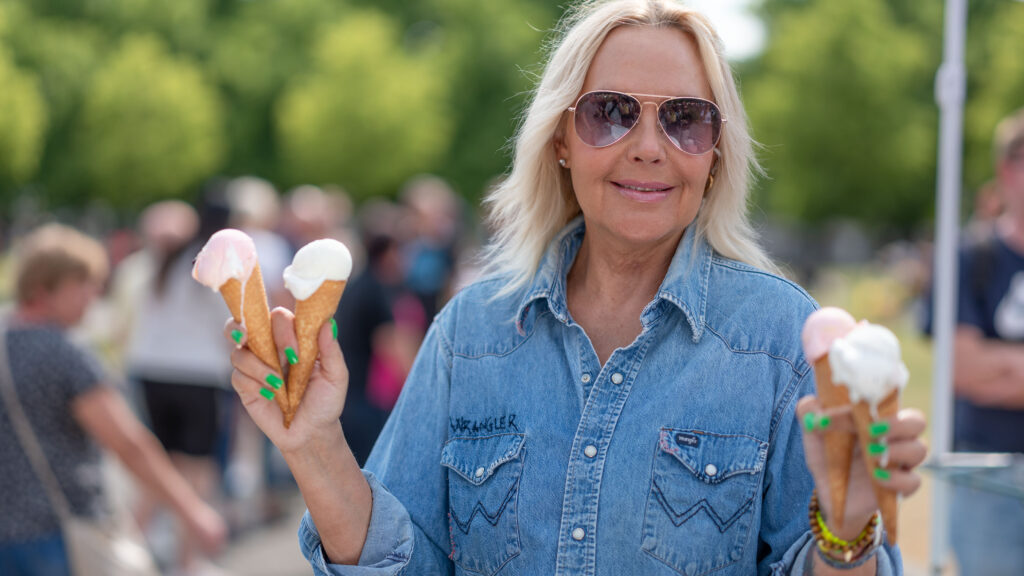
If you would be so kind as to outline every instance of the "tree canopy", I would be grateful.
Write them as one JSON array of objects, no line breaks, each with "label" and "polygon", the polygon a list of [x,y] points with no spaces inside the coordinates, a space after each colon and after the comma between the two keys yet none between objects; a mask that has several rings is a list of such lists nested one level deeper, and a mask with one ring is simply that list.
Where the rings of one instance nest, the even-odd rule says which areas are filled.
[{"label": "tree canopy", "polygon": [[[487,182],[507,169],[509,142],[543,56],[542,47],[563,8],[545,0],[270,0],[0,0],[0,209],[28,190],[51,208],[103,203],[128,215],[153,199],[192,196],[203,180],[216,175],[254,174],[285,188],[305,183],[343,186],[357,198],[395,194],[406,177],[428,171],[448,178],[468,201],[478,200]],[[763,54],[735,65],[767,175],[757,186],[760,207],[768,214],[803,224],[847,218],[881,230],[910,231],[930,221],[934,195],[938,110],[934,100],[934,79],[942,54],[942,3],[904,0],[763,0],[759,8],[769,31]],[[1024,31],[1024,4],[1007,0],[971,0],[968,42],[968,96],[965,127],[965,189],[972,190],[992,176],[991,135],[997,120],[1024,104],[1024,59],[1018,58]]]}]

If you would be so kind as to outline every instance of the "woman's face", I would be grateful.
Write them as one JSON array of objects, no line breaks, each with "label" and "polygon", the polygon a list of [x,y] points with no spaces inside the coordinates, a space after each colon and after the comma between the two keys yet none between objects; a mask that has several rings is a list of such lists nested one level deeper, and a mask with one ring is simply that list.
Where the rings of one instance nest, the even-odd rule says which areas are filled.
[{"label": "woman's face", "polygon": [[[566,159],[576,197],[584,215],[588,234],[598,234],[629,249],[641,249],[662,243],[676,243],[698,212],[714,155],[711,151],[699,156],[687,155],[672,144],[659,127],[655,103],[639,98],[644,103],[638,124],[621,140],[604,148],[590,147],[581,141],[575,131],[571,112],[566,115],[566,121],[555,140],[557,156]],[[637,94],[696,97],[714,100],[694,41],[678,29],[623,26],[612,31],[599,49],[588,72],[581,94],[602,89]]]}]

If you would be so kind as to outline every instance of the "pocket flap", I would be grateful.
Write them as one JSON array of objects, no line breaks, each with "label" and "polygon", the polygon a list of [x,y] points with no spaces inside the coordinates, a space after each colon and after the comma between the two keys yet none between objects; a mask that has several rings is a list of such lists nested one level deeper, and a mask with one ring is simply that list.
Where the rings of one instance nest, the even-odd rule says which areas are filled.
[{"label": "pocket flap", "polygon": [[717,434],[699,430],[661,428],[659,445],[660,450],[673,456],[698,478],[710,484],[715,484],[737,474],[756,474],[760,472],[766,459],[768,444],[750,436]]},{"label": "pocket flap", "polygon": [[442,449],[441,464],[453,470],[469,482],[478,486],[484,483],[501,465],[518,457],[525,440],[524,434],[509,433],[480,437],[455,437],[448,440]]}]

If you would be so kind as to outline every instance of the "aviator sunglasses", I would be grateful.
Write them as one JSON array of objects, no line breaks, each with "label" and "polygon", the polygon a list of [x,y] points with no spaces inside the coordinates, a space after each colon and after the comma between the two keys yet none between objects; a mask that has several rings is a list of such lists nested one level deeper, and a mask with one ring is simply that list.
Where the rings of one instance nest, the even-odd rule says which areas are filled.
[{"label": "aviator sunglasses", "polygon": [[640,94],[629,94],[605,90],[584,93],[571,108],[567,109],[574,114],[575,130],[580,139],[589,146],[599,148],[610,146],[625,137],[638,122],[643,109],[643,103],[638,97],[648,100],[661,100],[657,105],[658,122],[663,132],[677,149],[691,155],[701,155],[713,149],[721,136],[722,126],[726,121],[716,104],[710,101],[693,97],[677,97]]}]

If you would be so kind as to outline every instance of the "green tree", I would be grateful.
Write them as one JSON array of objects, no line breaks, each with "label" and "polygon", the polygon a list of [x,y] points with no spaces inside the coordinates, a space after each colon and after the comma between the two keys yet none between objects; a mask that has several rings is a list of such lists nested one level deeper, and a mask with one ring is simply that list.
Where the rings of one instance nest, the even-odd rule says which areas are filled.
[{"label": "green tree", "polygon": [[8,52],[0,45],[0,131],[0,190],[24,183],[35,174],[40,161],[47,124],[47,112],[37,78],[32,74],[16,67]]},{"label": "green tree", "polygon": [[452,119],[448,102],[448,79],[431,54],[411,55],[402,49],[398,26],[380,12],[361,11],[350,13],[323,31],[314,48],[312,71],[291,81],[276,107],[276,121],[282,157],[287,164],[290,183],[309,182],[342,184],[358,197],[392,193],[404,180],[418,172],[434,168],[450,144]]},{"label": "green tree", "polygon": [[802,8],[778,12],[771,22],[771,40],[759,63],[759,69],[745,83],[745,95],[756,138],[764,145],[762,156],[770,177],[763,185],[764,197],[760,204],[775,212],[806,222],[818,222],[836,218],[856,219],[875,229],[890,227],[910,229],[927,214],[933,202],[937,115],[932,99],[932,79],[937,66],[936,41],[899,21],[897,13],[883,0],[819,0]]},{"label": "green tree", "polygon": [[[74,149],[80,164],[86,187],[118,207],[133,209],[160,198],[182,196],[219,167],[224,148],[219,97],[196,66],[187,60],[173,57],[159,40],[146,36],[130,36],[125,38],[93,78],[78,118]],[[75,199],[65,197],[58,199],[71,204]]]},{"label": "green tree", "polygon": [[321,36],[323,28],[336,22],[346,9],[344,4],[335,0],[276,0],[272,2],[251,2],[243,4],[229,17],[222,20],[218,29],[218,40],[212,48],[207,68],[218,81],[230,105],[231,113],[225,118],[226,130],[230,144],[224,169],[230,173],[253,173],[279,181],[283,172],[278,153],[273,112],[275,103],[284,91],[289,80],[308,73],[313,65],[310,55],[314,39]]},{"label": "green tree", "polygon": [[968,88],[964,126],[964,180],[966,191],[974,190],[993,176],[992,139],[996,124],[1005,116],[1024,106],[1024,59],[1021,55],[1024,44],[1024,3],[1002,1],[997,3],[984,2],[978,7],[979,13],[970,15],[976,20],[970,22],[967,53],[968,73]]}]

